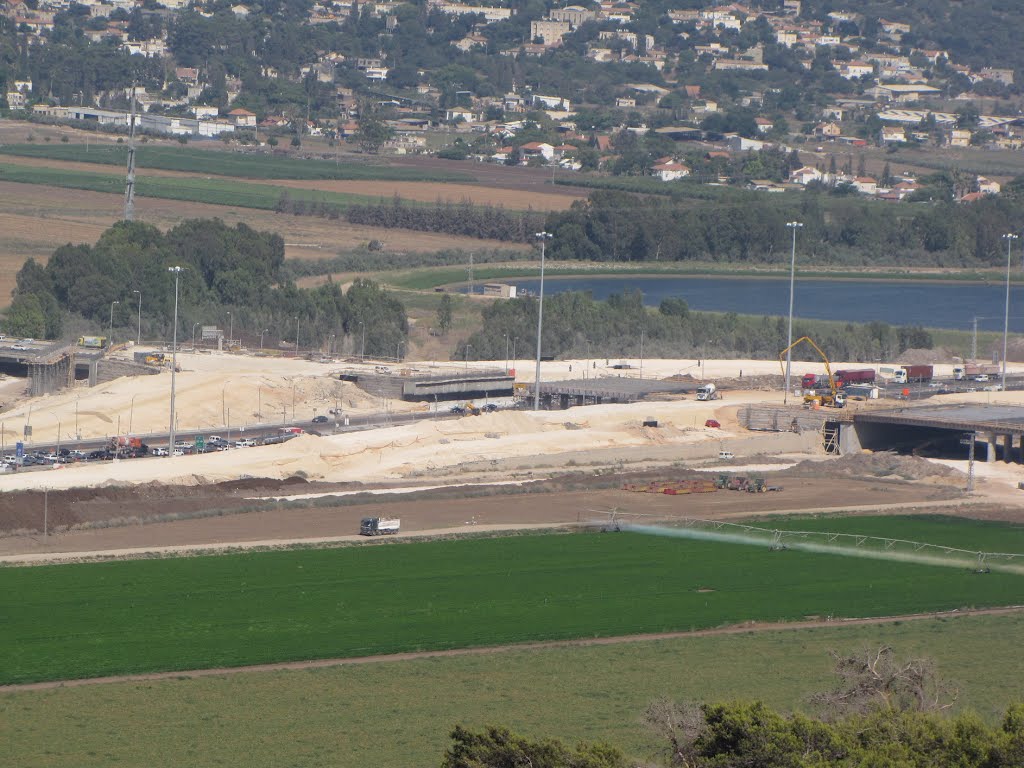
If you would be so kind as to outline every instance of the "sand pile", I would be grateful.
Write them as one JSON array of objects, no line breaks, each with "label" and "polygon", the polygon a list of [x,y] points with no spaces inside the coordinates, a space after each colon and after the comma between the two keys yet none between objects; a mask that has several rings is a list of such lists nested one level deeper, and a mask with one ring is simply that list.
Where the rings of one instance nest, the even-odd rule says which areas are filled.
[{"label": "sand pile", "polygon": [[824,469],[831,476],[849,477],[861,479],[873,477],[889,479],[912,480],[937,479],[956,479],[958,483],[963,478],[960,473],[948,466],[936,463],[920,457],[900,455],[888,452],[866,453],[852,454],[830,461],[823,467],[821,461],[811,460],[800,462],[788,471],[794,474],[809,474],[820,475]]}]

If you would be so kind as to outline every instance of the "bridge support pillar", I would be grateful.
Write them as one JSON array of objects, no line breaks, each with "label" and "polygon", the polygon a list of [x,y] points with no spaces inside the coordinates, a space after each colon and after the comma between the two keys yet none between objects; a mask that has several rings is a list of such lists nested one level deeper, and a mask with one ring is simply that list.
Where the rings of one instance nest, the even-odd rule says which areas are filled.
[{"label": "bridge support pillar", "polygon": [[1007,434],[1003,436],[1003,462],[1008,463],[1013,461],[1013,439],[1012,435]]},{"label": "bridge support pillar", "polygon": [[996,442],[997,436],[993,433],[988,433],[986,436],[986,462],[995,462],[996,458]]}]

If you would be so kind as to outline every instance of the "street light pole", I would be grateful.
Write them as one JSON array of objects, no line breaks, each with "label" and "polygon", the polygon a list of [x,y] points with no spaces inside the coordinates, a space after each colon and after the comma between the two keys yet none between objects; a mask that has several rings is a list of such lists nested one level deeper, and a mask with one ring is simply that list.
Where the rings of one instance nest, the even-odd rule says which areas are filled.
[{"label": "street light pole", "polygon": [[359,321],[359,325],[361,328],[362,339],[361,340],[361,344],[360,361],[365,363],[365,326],[364,321]]},{"label": "street light pole", "polygon": [[299,325],[300,321],[298,316],[295,317],[296,323],[296,331],[295,354],[297,358],[299,351]]},{"label": "street light pole", "polygon": [[169,272],[174,274],[175,286],[175,298],[174,303],[171,381],[170,406],[169,433],[168,458],[172,458],[174,454],[175,434],[175,406],[176,384],[176,368],[178,313],[179,280],[180,274],[185,268],[178,266],[168,267]]},{"label": "street light pole", "polygon": [[108,334],[109,340],[108,347],[113,346],[112,324],[113,320],[113,310],[114,306],[121,303],[117,300],[111,302],[110,311],[109,330]]},{"label": "street light pole", "polygon": [[471,345],[467,344],[465,348],[465,368],[468,369],[468,365],[469,351],[471,349]]},{"label": "street light pole", "polygon": [[1012,244],[1013,240],[1018,239],[1018,235],[1012,233],[1008,233],[1001,236],[1007,241],[1007,258],[1005,307],[1002,362],[1002,391],[1006,392],[1007,357],[1008,345],[1009,297],[1010,299],[1010,271]]},{"label": "street light pole", "polygon": [[792,232],[791,267],[787,336],[786,365],[785,377],[784,404],[788,403],[788,394],[790,389],[791,375],[791,356],[793,313],[795,276],[795,246],[797,229],[805,226],[800,222],[792,221],[785,224]]},{"label": "street light pole", "polygon": [[505,340],[505,368],[506,374],[509,367],[508,363],[509,359],[509,338],[507,333],[504,334]]},{"label": "street light pole", "polygon": [[264,334],[270,330],[268,329],[263,329],[260,334],[260,349],[261,353],[263,351],[264,343]]},{"label": "street light pole", "polygon": [[195,321],[192,328],[192,349],[195,353],[196,344],[195,339],[195,334],[196,328],[200,323]]},{"label": "street light pole", "polygon": [[552,237],[551,233],[545,231],[534,234],[536,238],[540,240],[541,246],[540,280],[539,287],[538,320],[536,348],[536,358],[534,396],[534,411],[539,410],[540,396],[541,368],[542,344],[543,314],[545,255],[546,241]]},{"label": "street light pole", "polygon": [[229,320],[229,329],[228,346],[228,350],[230,350],[232,346],[233,334],[233,314],[229,310],[228,314]]},{"label": "street light pole", "polygon": [[137,290],[133,290],[131,293],[138,294],[138,320],[137,341],[137,345],[141,345],[141,312],[142,298],[141,291]]}]

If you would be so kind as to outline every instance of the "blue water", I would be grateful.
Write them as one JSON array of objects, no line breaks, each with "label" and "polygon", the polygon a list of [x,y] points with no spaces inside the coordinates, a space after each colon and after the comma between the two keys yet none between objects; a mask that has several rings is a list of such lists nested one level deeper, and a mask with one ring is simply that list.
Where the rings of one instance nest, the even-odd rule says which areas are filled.
[{"label": "blue water", "polygon": [[[983,330],[1002,331],[1005,311],[1005,283],[981,284],[805,280],[796,279],[794,293],[794,316],[798,318],[862,322],[880,321],[895,326],[901,325],[970,330],[975,317],[979,317],[978,327]],[[572,290],[589,291],[595,299],[606,299],[610,294],[639,289],[647,306],[657,306],[664,298],[675,297],[684,299],[691,309],[757,315],[784,316],[788,314],[789,278],[732,279],[687,277],[637,277],[603,278],[558,277],[545,279],[545,295]],[[1011,286],[1010,307],[1010,329],[1016,332],[1024,332],[1024,287]],[[539,280],[511,279],[512,284],[537,294]]]}]

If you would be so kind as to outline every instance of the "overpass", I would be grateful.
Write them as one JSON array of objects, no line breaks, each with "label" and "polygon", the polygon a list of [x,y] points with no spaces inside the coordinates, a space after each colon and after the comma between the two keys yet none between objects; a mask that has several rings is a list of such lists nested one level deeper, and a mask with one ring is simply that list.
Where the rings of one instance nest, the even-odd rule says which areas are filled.
[{"label": "overpass", "polygon": [[851,453],[862,449],[914,451],[929,449],[958,452],[967,450],[962,446],[964,439],[974,436],[975,442],[985,444],[985,460],[993,462],[1000,458],[1006,462],[1024,463],[1024,406],[1001,404],[951,404],[864,411],[828,417],[838,425],[840,453]]},{"label": "overpass", "polygon": [[60,342],[45,342],[28,339],[16,340],[2,339],[0,343],[0,373],[28,379],[30,397],[53,394],[72,385],[76,379],[88,380],[89,387],[125,375],[154,374],[160,371],[150,366],[106,358],[106,350],[83,348],[74,343]]}]

